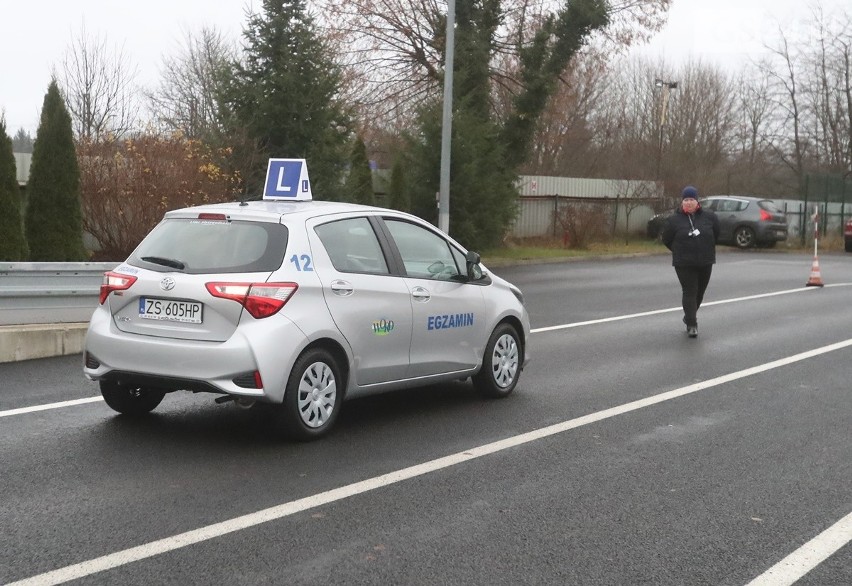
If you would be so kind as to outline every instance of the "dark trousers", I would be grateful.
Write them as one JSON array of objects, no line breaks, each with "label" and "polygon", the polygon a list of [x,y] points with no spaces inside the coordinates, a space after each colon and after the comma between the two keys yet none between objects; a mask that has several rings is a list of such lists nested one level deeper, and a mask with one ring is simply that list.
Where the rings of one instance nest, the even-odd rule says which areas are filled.
[{"label": "dark trousers", "polygon": [[712,270],[712,265],[702,266],[674,267],[682,288],[682,303],[684,314],[684,321],[687,326],[697,326],[697,311],[703,300],[704,294],[709,282]]}]

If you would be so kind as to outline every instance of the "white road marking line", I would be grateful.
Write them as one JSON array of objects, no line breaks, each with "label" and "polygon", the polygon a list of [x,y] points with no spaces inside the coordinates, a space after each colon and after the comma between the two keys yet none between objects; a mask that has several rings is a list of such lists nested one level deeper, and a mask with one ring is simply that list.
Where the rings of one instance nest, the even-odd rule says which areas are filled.
[{"label": "white road marking line", "polygon": [[179,549],[187,546],[282,518],[317,507],[404,481],[491,454],[549,437],[557,434],[743,378],[852,346],[852,338],[840,342],[673,390],[484,445],[382,475],[197,529],[103,556],[11,583],[6,586],[45,586],[59,584]]},{"label": "white road marking line", "polygon": [[[546,332],[597,324],[617,321],[672,312],[683,311],[682,307],[671,308],[624,315],[581,322],[531,329],[531,333],[537,333]],[[816,290],[814,287],[804,287],[794,289],[762,294],[702,303],[702,307],[745,301],[776,296],[794,293],[799,293]]]},{"label": "white road marking line", "polygon": [[100,395],[96,397],[91,397],[54,403],[14,409],[4,411],[0,411],[0,417],[4,417],[35,412],[72,406],[96,402],[104,400]]},{"label": "white road marking line", "polygon": [[745,586],[788,586],[793,584],[818,565],[852,540],[852,512],[789,555]]}]

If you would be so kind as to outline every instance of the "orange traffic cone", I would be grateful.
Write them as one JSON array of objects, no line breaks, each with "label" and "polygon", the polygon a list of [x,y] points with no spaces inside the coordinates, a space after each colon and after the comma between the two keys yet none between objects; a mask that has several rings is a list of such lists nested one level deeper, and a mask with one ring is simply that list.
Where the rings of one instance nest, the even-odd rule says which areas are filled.
[{"label": "orange traffic cone", "polygon": [[820,270],[818,258],[815,254],[813,261],[810,276],[805,286],[812,286],[823,287],[824,284],[821,278]]}]

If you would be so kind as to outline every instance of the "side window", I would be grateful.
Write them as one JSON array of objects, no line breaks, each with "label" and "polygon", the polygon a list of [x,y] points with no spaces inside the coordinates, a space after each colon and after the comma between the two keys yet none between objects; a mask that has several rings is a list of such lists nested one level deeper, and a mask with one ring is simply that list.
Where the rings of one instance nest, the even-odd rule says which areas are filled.
[{"label": "side window", "polygon": [[367,218],[353,218],[335,221],[317,226],[315,230],[330,258],[335,269],[341,272],[379,274],[389,274],[388,268],[377,238]]},{"label": "side window", "polygon": [[447,241],[438,235],[420,226],[408,222],[386,218],[385,222],[400,252],[408,276],[418,278],[449,280],[461,273]]},{"label": "side window", "polygon": [[718,211],[718,200],[704,200],[701,204],[703,208],[708,209],[712,211]]}]

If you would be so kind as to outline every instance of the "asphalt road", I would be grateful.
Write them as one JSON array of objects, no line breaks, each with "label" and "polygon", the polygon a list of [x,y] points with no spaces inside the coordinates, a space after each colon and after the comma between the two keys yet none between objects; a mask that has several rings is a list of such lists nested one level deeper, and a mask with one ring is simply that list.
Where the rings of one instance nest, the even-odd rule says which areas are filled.
[{"label": "asphalt road", "polygon": [[[116,416],[82,377],[80,355],[0,365],[0,584],[36,577],[32,583],[119,584],[483,584],[728,585],[787,584],[852,585],[852,255],[820,255],[823,288],[804,287],[812,268],[810,255],[721,251],[699,318],[699,339],[687,340],[681,318],[677,280],[666,256],[502,268],[495,271],[523,288],[532,318],[532,360],[513,395],[504,400],[481,400],[465,382],[348,401],[332,436],[310,444],[289,443],[269,433],[260,414],[214,403],[209,395],[170,394],[150,418],[131,420]],[[28,408],[90,397],[93,402],[34,411]]]}]

